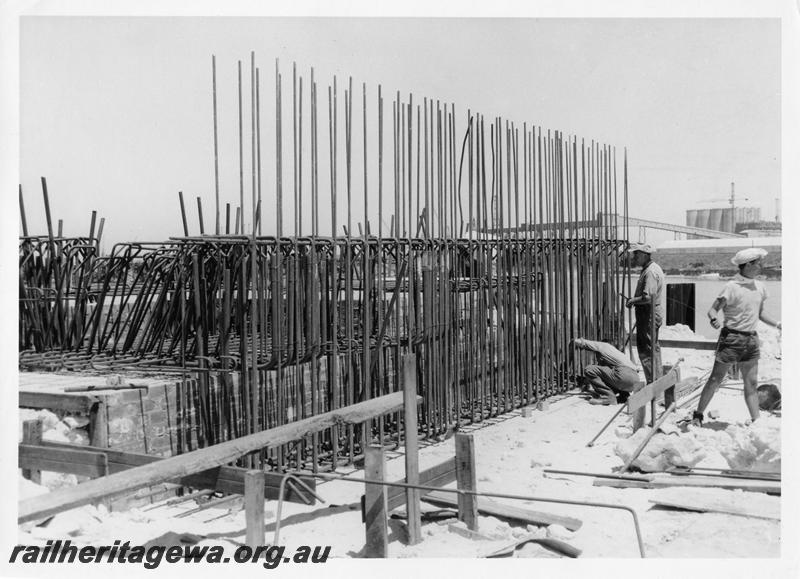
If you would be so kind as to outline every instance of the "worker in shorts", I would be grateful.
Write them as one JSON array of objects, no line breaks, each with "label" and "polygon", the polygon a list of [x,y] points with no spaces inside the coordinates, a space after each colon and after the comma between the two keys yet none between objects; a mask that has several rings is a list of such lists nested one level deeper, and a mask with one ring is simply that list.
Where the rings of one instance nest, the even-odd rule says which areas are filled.
[{"label": "worker in shorts", "polygon": [[622,352],[608,343],[579,338],[574,340],[574,346],[579,349],[591,351],[595,353],[597,363],[584,368],[583,378],[593,389],[597,397],[589,401],[592,404],[612,405],[626,401],[629,394],[635,390],[640,381],[640,376],[634,363]]},{"label": "worker in shorts", "polygon": [[738,252],[731,261],[739,267],[739,273],[727,283],[708,311],[709,323],[716,329],[720,328],[718,313],[722,310],[724,320],[718,339],[714,365],[710,376],[703,389],[697,408],[693,413],[691,423],[696,426],[702,425],[705,410],[719,386],[733,364],[739,364],[743,379],[745,401],[752,420],[759,418],[758,372],[759,340],[756,329],[759,320],[780,330],[783,326],[764,311],[764,304],[768,294],[763,283],[755,278],[761,273],[762,261],[767,252],[760,248],[748,248]]}]

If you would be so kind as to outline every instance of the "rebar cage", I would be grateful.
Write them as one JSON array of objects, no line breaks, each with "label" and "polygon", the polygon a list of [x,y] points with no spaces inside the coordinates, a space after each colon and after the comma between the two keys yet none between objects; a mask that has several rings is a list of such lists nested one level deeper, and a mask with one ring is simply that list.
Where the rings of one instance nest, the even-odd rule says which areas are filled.
[{"label": "rebar cage", "polygon": [[[377,132],[370,131],[365,84],[360,127],[352,111],[352,78],[344,96],[344,132],[342,136],[336,78],[328,89],[328,166],[319,155],[317,85],[311,72],[311,89],[304,102],[302,77],[293,72],[292,138],[284,137],[281,75],[276,65],[274,195],[262,193],[260,75],[251,56],[251,224],[245,223],[241,61],[239,65],[240,202],[232,225],[230,203],[221,219],[217,165],[216,63],[213,59],[216,208],[214,234],[206,234],[198,197],[200,235],[190,235],[182,193],[180,199],[184,235],[161,243],[118,243],[108,255],[99,255],[101,230],[94,234],[95,212],[88,239],[54,236],[44,178],[48,236],[28,236],[20,187],[23,234],[20,241],[20,363],[22,367],[133,369],[179,373],[186,403],[197,411],[183,438],[183,449],[216,443],[402,389],[401,357],[416,354],[420,430],[426,437],[442,436],[466,422],[479,422],[568,389],[586,356],[573,350],[571,340],[579,336],[622,344],[625,332],[622,286],[631,282],[623,254],[627,246],[627,158],[623,168],[623,216],[618,218],[616,149],[527,125],[521,126],[468,112],[463,136],[457,139],[455,106],[395,97],[392,115],[392,171],[384,157],[383,95],[379,86],[375,110]],[[371,440],[401,440],[402,420],[391,414],[361,428],[337,427],[258,457],[274,466],[317,469],[325,460],[354,459]],[[293,172],[283,178],[283,145],[292,144]],[[363,151],[354,155],[357,129],[363,127]],[[354,170],[363,168],[363,185],[355,185]],[[353,228],[353,209],[359,210],[358,235]],[[304,105],[311,119],[303,128]],[[270,216],[261,207],[276,207]]]}]

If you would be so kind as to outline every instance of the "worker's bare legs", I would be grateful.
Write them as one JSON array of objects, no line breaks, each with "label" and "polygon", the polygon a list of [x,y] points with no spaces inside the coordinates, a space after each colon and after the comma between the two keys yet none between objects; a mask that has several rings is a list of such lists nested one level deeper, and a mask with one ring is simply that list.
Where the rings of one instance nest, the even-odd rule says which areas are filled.
[{"label": "worker's bare legs", "polygon": [[745,362],[740,362],[739,365],[742,374],[744,387],[744,395],[746,404],[752,420],[758,419],[760,414],[759,412],[758,385],[758,359]]},{"label": "worker's bare legs", "polygon": [[[703,388],[697,408],[696,413],[703,414],[726,375],[731,364],[715,361],[711,374]],[[757,404],[757,396],[756,398],[756,406]]]}]

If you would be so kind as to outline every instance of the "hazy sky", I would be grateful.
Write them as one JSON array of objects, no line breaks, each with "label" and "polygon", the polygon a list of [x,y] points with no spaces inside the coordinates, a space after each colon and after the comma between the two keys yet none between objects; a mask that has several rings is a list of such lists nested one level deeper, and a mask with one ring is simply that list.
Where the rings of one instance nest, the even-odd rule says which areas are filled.
[{"label": "hazy sky", "polygon": [[[207,230],[212,220],[214,182],[211,83],[211,54],[217,54],[222,202],[238,202],[238,156],[236,97],[236,60],[244,61],[246,81],[251,49],[262,71],[262,103],[274,101],[274,59],[280,60],[284,83],[284,111],[290,106],[291,63],[306,75],[312,65],[319,83],[321,155],[327,155],[327,87],[336,73],[341,88],[351,74],[359,96],[362,81],[373,93],[381,82],[387,100],[398,90],[455,104],[462,131],[467,109],[561,131],[616,146],[621,180],[621,150],[627,147],[631,216],[684,224],[686,209],[724,207],[734,180],[739,205],[760,206],[763,218],[774,218],[780,190],[781,94],[780,21],[775,19],[361,19],[24,17],[20,28],[20,171],[31,233],[45,233],[39,176],[47,176],[54,219],[64,219],[65,235],[87,235],[91,210],[106,218],[105,240],[162,240],[181,231],[177,191],[184,191],[195,230],[196,196],[203,196]],[[274,155],[262,154],[264,192],[274,197]],[[262,120],[264,149],[273,142],[272,121]]]}]

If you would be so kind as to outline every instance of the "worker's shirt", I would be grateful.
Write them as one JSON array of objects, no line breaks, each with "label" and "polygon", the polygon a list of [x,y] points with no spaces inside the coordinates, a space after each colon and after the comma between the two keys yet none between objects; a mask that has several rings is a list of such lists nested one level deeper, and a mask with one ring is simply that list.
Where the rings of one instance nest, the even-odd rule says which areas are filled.
[{"label": "worker's shirt", "polygon": [[748,332],[755,331],[759,320],[763,304],[768,296],[766,288],[762,282],[738,274],[726,284],[718,297],[726,299],[723,306],[724,326],[734,330]]},{"label": "worker's shirt", "polygon": [[631,368],[636,371],[637,369],[635,365],[625,354],[609,344],[602,342],[583,339],[575,339],[574,343],[576,347],[592,351],[596,354],[597,360],[600,365],[608,366],[614,368],[620,366]]},{"label": "worker's shirt", "polygon": [[[642,296],[649,300],[654,295],[656,299],[655,308],[655,322],[656,326],[661,326],[666,317],[666,312],[664,300],[665,275],[662,269],[657,263],[651,261],[648,265],[642,269],[634,295],[634,297],[638,297]],[[639,305],[634,306],[641,311],[647,311],[648,305]]]}]

